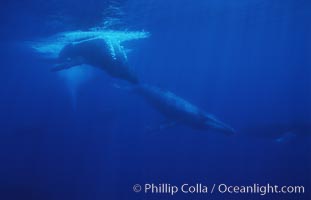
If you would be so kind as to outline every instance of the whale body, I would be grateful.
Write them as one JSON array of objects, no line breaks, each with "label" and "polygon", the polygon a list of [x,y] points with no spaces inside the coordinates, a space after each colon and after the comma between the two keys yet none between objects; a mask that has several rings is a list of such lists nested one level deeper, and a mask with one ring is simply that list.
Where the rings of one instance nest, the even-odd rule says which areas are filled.
[{"label": "whale body", "polygon": [[122,79],[134,84],[138,83],[138,79],[132,70],[128,65],[126,61],[126,57],[124,53],[118,48],[113,49],[113,53],[111,48],[104,39],[93,39],[75,43],[70,43],[63,47],[59,54],[57,63],[51,71],[58,71],[85,64],[100,68],[107,72],[111,77]]},{"label": "whale body", "polygon": [[224,134],[229,135],[235,133],[234,129],[222,122],[217,119],[212,115],[200,109],[194,105],[171,92],[157,87],[145,84],[141,84],[134,87],[134,92],[145,98],[144,99],[148,102],[160,112],[174,123],[179,123],[186,124],[196,129],[205,130],[215,130]]}]

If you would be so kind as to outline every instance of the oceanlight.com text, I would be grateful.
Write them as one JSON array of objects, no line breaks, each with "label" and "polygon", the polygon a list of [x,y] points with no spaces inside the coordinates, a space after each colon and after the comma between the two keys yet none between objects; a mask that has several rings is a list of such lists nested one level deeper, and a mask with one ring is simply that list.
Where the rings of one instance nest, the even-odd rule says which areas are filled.
[{"label": "oceanlight.com text", "polygon": [[300,185],[292,186],[294,185],[283,185],[283,186],[271,184],[270,183],[264,184],[241,185],[230,185],[222,183],[223,184],[207,184],[199,183],[191,184],[185,183],[180,185],[176,185],[168,183],[154,184],[156,183],[147,183],[143,184],[135,184],[133,187],[133,191],[137,193],[154,194],[163,194],[174,195],[178,193],[191,194],[211,194],[215,193],[224,194],[255,194],[263,196],[269,194],[305,194],[305,187]]}]

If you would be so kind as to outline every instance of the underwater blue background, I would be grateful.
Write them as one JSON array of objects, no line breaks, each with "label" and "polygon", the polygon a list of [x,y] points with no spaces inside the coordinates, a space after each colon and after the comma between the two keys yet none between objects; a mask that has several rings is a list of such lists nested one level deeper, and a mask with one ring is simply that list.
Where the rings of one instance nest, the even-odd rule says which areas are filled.
[{"label": "underwater blue background", "polygon": [[[266,123],[311,122],[311,1],[307,0],[179,0],[150,0],[108,1],[56,0],[1,1],[0,70],[0,199],[48,200],[121,199],[292,199],[311,199],[311,182],[310,135],[288,143],[280,144],[268,139],[248,137],[249,131]],[[148,38],[126,43],[132,50],[128,56],[129,63],[144,82],[170,90],[216,116],[236,129],[238,134],[230,136],[194,130],[189,127],[181,125],[154,133],[147,133],[145,128],[159,126],[165,118],[138,96],[112,87],[113,83],[126,83],[112,78],[99,70],[96,77],[86,82],[78,89],[75,108],[63,79],[50,71],[51,64],[25,45],[26,41],[34,40],[69,30],[86,29],[101,23],[106,14],[113,15],[123,20],[115,29],[146,30],[152,35]],[[304,185],[306,194],[268,194],[263,197],[258,194],[178,194],[174,195],[133,193],[132,186],[138,183],[168,183],[177,185],[185,183],[248,185],[255,184]],[[111,5],[121,6],[123,13],[102,13]]]}]

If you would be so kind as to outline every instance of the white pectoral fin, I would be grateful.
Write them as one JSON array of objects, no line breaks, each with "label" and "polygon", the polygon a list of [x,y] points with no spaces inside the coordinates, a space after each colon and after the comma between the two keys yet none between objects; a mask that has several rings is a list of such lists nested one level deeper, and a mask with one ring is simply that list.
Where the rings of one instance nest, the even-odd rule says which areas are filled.
[{"label": "white pectoral fin", "polygon": [[117,89],[122,90],[128,92],[133,92],[134,91],[134,87],[130,85],[120,85],[117,83],[112,83],[111,86]]},{"label": "white pectoral fin", "polygon": [[179,124],[178,123],[177,121],[167,121],[169,122],[165,122],[163,123],[158,126],[154,127],[150,127],[150,126],[146,128],[146,131],[149,133],[153,133],[162,131],[175,126]]},{"label": "white pectoral fin", "polygon": [[112,86],[117,89],[128,91],[129,91],[133,88],[129,86],[120,85],[116,83],[112,83]]},{"label": "white pectoral fin", "polygon": [[285,133],[280,136],[280,137],[275,139],[276,142],[279,143],[287,143],[291,141],[297,137],[297,135],[293,132],[285,132]]}]

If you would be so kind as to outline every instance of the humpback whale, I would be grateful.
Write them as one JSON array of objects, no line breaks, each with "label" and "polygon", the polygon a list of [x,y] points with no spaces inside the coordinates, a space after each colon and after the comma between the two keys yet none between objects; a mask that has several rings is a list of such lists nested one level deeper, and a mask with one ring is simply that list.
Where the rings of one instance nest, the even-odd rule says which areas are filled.
[{"label": "humpback whale", "polygon": [[214,130],[229,135],[235,133],[234,129],[217,119],[212,115],[200,109],[194,105],[171,92],[157,87],[145,84],[139,84],[134,87],[133,91],[141,96],[161,113],[168,118],[172,122],[166,126],[171,126],[180,123],[186,124],[193,128],[201,130]]},{"label": "humpback whale", "polygon": [[120,48],[114,48],[108,45],[104,39],[92,39],[88,40],[67,44],[60,52],[58,56],[57,63],[52,69],[52,71],[58,71],[71,68],[80,65],[85,64],[100,68],[107,72],[110,76],[117,78],[122,79],[134,84],[138,83],[138,79],[131,69],[127,64],[125,55]]}]

